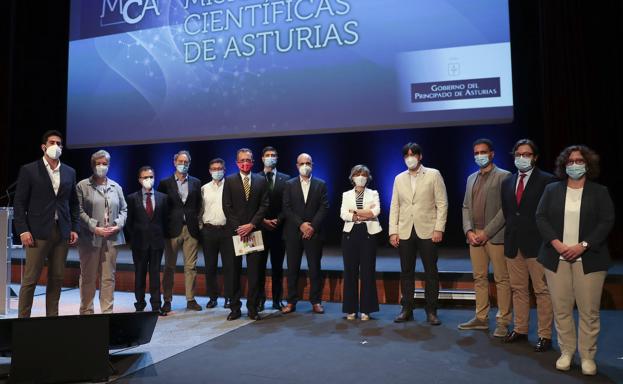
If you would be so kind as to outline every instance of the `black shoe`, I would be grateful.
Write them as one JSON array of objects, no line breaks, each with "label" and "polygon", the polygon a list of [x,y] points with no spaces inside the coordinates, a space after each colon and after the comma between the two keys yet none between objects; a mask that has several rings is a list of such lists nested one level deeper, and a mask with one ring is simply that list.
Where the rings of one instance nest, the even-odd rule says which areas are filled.
[{"label": "black shoe", "polygon": [[206,308],[209,309],[215,308],[217,305],[217,300],[215,299],[209,299],[208,303],[206,304]]},{"label": "black shoe", "polygon": [[195,301],[197,300],[189,300],[191,301],[187,301],[187,305],[186,308],[187,310],[200,311],[202,310],[202,307]]},{"label": "black shoe", "polygon": [[503,340],[504,343],[512,343],[520,341],[526,341],[528,340],[528,336],[527,334],[523,334],[513,331],[506,335],[506,336]]},{"label": "black shoe", "polygon": [[537,342],[535,346],[535,352],[544,352],[549,350],[552,349],[552,341],[551,339],[539,337]]},{"label": "black shoe", "polygon": [[255,321],[261,320],[261,319],[260,315],[256,312],[253,311],[249,311],[248,314],[248,318],[252,320],[257,320]]},{"label": "black shoe", "polygon": [[230,299],[226,298],[225,297],[224,306],[222,307],[226,308],[230,308]]},{"label": "black shoe", "polygon": [[432,313],[428,313],[427,316],[427,322],[431,325],[436,326],[441,325],[441,321],[439,319],[436,314]]},{"label": "black shoe", "polygon": [[394,320],[395,323],[399,323],[406,322],[412,320],[413,320],[413,311],[411,310],[403,309],[400,313]]},{"label": "black shoe", "polygon": [[257,308],[257,311],[260,312],[264,311],[265,307],[265,300],[261,300]]},{"label": "black shoe", "polygon": [[167,316],[167,312],[165,312],[161,309],[158,310],[158,315],[162,317]]},{"label": "black shoe", "polygon": [[165,301],[161,309],[163,311],[161,312],[167,313],[171,312],[171,302],[169,301]]},{"label": "black shoe", "polygon": [[285,305],[283,304],[281,300],[273,300],[272,308],[276,310],[281,310]]},{"label": "black shoe", "polygon": [[239,310],[232,310],[228,316],[227,315],[227,320],[230,321],[238,319],[241,317],[241,311]]},{"label": "black shoe", "polygon": [[136,312],[143,312],[146,307],[146,303],[144,302],[137,302],[133,304],[135,305]]}]

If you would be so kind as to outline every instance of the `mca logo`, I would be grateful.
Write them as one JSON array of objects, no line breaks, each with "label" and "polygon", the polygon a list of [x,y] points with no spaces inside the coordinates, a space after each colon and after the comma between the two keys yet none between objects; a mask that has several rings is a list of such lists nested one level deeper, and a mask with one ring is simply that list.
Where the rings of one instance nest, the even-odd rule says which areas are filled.
[{"label": "mca logo", "polygon": [[105,26],[124,23],[131,24],[137,24],[143,19],[148,12],[152,12],[157,16],[161,15],[158,5],[158,0],[102,0],[102,8],[100,16],[100,25]]}]

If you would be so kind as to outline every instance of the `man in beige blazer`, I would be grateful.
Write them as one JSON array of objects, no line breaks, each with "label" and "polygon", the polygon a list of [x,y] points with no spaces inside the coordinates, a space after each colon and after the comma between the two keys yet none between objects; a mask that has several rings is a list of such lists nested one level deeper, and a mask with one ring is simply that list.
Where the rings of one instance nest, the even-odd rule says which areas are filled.
[{"label": "man in beige blazer", "polygon": [[479,139],[474,142],[473,147],[474,159],[480,170],[468,176],[462,211],[463,229],[469,246],[474,282],[476,301],[476,312],[474,318],[458,326],[459,330],[489,329],[488,317],[490,308],[489,295],[489,262],[493,265],[494,278],[496,287],[498,310],[496,317],[496,327],[493,335],[497,337],[505,337],[511,320],[511,296],[510,281],[504,254],[504,229],[505,221],[502,209],[501,190],[502,183],[511,173],[498,167],[493,163],[494,155],[493,143],[488,139]]},{"label": "man in beige blazer", "polygon": [[401,286],[402,296],[401,300],[402,310],[394,322],[404,322],[413,319],[415,273],[416,255],[419,250],[423,262],[425,273],[425,290],[427,322],[432,325],[442,324],[437,316],[439,281],[437,266],[437,248],[436,244],[442,241],[446,223],[448,206],[446,189],[442,176],[438,170],[422,166],[422,149],[417,143],[407,143],[402,150],[403,158],[408,169],[395,177],[390,208],[389,231],[389,239],[392,246],[398,248],[401,262]]}]

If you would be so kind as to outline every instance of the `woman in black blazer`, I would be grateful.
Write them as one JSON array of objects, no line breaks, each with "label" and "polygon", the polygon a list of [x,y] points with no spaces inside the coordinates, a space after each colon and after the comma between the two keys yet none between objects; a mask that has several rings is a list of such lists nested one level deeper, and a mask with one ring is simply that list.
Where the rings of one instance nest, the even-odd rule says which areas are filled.
[{"label": "woman in black blazer", "polygon": [[[594,360],[597,340],[600,328],[599,313],[602,290],[610,260],[607,241],[608,235],[614,223],[614,209],[612,200],[606,187],[589,180],[596,178],[599,172],[598,155],[586,146],[576,145],[565,148],[556,161],[556,174],[562,181],[547,185],[536,212],[536,222],[544,242],[539,252],[538,260],[546,269],[545,273],[552,300],[556,327],[561,354],[556,363],[556,369],[568,371],[577,347],[580,353],[582,373],[586,375],[595,375],[597,370]],[[576,334],[576,328],[573,315],[574,304],[577,304],[579,315],[579,338]]]}]

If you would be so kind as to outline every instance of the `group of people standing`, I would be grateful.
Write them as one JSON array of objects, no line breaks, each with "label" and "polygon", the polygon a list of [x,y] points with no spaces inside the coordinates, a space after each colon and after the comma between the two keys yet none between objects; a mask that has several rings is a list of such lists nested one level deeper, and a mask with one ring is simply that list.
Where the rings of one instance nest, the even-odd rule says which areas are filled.
[{"label": "group of people standing", "polygon": [[[175,172],[156,186],[154,168],[145,165],[137,171],[139,190],[125,197],[121,186],[107,176],[111,159],[107,151],[100,150],[91,155],[92,176],[77,183],[74,169],[60,162],[62,135],[56,131],[47,131],[42,139],[43,158],[20,168],[15,199],[15,227],[26,250],[26,266],[19,297],[19,317],[30,317],[34,290],[46,259],[48,264],[46,315],[56,316],[68,247],[77,243],[80,259],[80,314],[92,313],[97,278],[100,282],[100,304],[102,313],[113,312],[117,248],[129,237],[135,269],[135,306],[137,311],[146,310],[146,278],[149,274],[150,307],[164,316],[171,311],[175,268],[180,249],[183,255],[186,309],[202,311],[195,298],[196,268],[199,247],[203,248],[208,299],[206,308],[215,308],[219,294],[217,279],[218,254],[222,259],[225,305],[229,309],[228,320],[241,318],[241,283],[242,257],[236,256],[232,236],[237,235],[245,239],[258,229],[262,234],[265,251],[247,254],[247,317],[258,321],[266,303],[265,274],[269,254],[272,274],[272,307],[285,314],[294,312],[300,297],[298,278],[304,252],[307,258],[310,282],[310,299],[313,313],[323,313],[321,262],[324,237],[323,224],[329,208],[326,183],[312,174],[314,164],[310,154],[300,153],[295,162],[300,175],[293,177],[277,171],[278,153],[272,146],[262,149],[262,173],[252,173],[255,158],[249,148],[238,149],[236,157],[237,172],[225,177],[226,163],[219,157],[208,162],[212,181],[202,186],[200,180],[190,175],[191,154],[180,150],[173,158]],[[518,172],[513,174],[496,166],[493,142],[481,138],[473,144],[474,159],[480,170],[469,176],[463,203],[463,228],[470,251],[476,294],[476,311],[473,319],[459,325],[459,330],[489,329],[489,263],[493,265],[498,307],[494,335],[509,343],[527,339],[530,304],[530,284],[536,296],[538,320],[536,352],[551,349],[552,318],[556,326],[561,353],[555,368],[568,371],[575,351],[579,349],[583,374],[596,374],[595,356],[601,294],[609,262],[607,236],[614,223],[613,203],[606,188],[592,181],[599,173],[598,155],[585,146],[568,146],[556,161],[556,177],[537,168],[538,148],[530,139],[519,140],[511,151]],[[388,231],[390,245],[398,249],[401,266],[401,310],[394,322],[413,320],[416,253],[420,254],[424,266],[426,322],[434,326],[442,323],[437,315],[439,288],[436,251],[445,231],[448,203],[445,185],[440,171],[422,165],[422,148],[414,142],[401,148],[406,170],[395,177],[391,200]],[[348,178],[354,187],[342,194],[340,216],[343,221],[342,245],[344,265],[343,311],[347,320],[370,320],[370,314],[379,311],[375,274],[381,205],[378,191],[368,188],[373,177],[369,168],[361,164],[353,167]],[[283,303],[283,262],[287,254],[287,303]],[[577,303],[580,316],[579,341],[573,317],[573,307]],[[161,300],[160,269],[164,253],[164,269]]]}]

